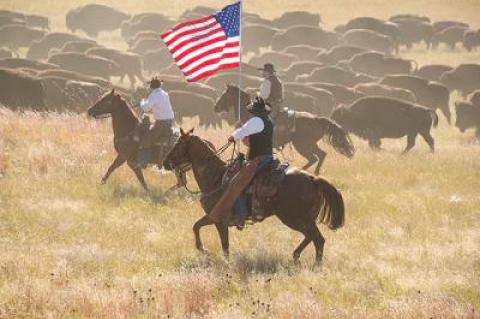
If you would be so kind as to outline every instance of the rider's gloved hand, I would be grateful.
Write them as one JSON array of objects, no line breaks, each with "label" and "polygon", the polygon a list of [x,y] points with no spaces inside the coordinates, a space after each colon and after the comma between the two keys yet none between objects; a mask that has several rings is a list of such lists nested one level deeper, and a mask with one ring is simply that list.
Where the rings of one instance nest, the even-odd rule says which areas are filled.
[{"label": "rider's gloved hand", "polygon": [[233,143],[235,142],[235,138],[232,136],[231,135],[228,139],[228,142]]}]

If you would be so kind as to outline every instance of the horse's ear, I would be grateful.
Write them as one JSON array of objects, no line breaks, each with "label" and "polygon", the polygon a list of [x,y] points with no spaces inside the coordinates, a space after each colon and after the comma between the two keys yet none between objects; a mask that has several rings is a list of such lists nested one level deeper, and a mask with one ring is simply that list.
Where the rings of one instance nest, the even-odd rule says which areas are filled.
[{"label": "horse's ear", "polygon": [[183,128],[180,128],[180,132],[182,137],[186,135],[185,130],[184,132]]},{"label": "horse's ear", "polygon": [[111,92],[109,93],[112,95],[116,94],[115,93],[115,88],[112,88]]},{"label": "horse's ear", "polygon": [[186,133],[190,135],[193,134],[194,130],[194,128],[192,128]]}]

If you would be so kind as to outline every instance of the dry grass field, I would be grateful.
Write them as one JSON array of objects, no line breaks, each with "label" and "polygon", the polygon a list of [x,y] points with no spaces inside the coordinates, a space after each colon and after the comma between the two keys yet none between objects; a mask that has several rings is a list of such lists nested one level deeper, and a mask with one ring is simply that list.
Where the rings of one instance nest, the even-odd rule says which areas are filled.
[{"label": "dry grass field", "polygon": [[[332,318],[478,318],[480,310],[480,148],[471,131],[463,134],[440,117],[440,127],[433,130],[438,152],[431,154],[421,138],[410,154],[399,156],[407,140],[384,140],[384,151],[372,152],[364,141],[354,138],[358,154],[350,161],[324,146],[329,153],[321,173],[342,191],[346,204],[346,225],[335,233],[321,226],[326,241],[324,262],[321,269],[313,269],[313,247],[309,247],[302,256],[302,266],[292,265],[291,253],[303,238],[273,218],[240,232],[231,230],[231,260],[222,258],[219,240],[213,227],[204,229],[203,238],[212,255],[204,256],[195,251],[191,226],[203,214],[197,198],[182,190],[165,193],[176,181],[171,174],[153,169],[146,171],[146,178],[153,191],[151,196],[145,194],[127,166],[120,168],[104,186],[98,182],[114,157],[110,120],[90,120],[83,114],[57,114],[15,113],[0,107],[0,318],[64,317],[69,318]],[[479,0],[441,1],[266,1],[245,0],[245,9],[272,17],[284,10],[302,9],[321,13],[327,28],[358,15],[388,16],[395,13],[414,12],[428,15],[435,19],[459,19],[478,27]],[[67,10],[86,1],[0,0],[0,9],[13,9],[52,15],[56,29],[64,28],[63,16]],[[480,53],[442,50],[432,53],[420,47],[402,55],[416,59],[420,64],[441,62],[454,65],[467,61],[480,62]],[[191,1],[100,1],[134,12],[157,10],[173,15],[200,3]],[[209,139],[218,146],[224,143],[230,128],[219,131],[197,129],[196,133]],[[104,35],[99,40],[120,46],[120,34]],[[293,150],[287,150],[284,155],[296,165],[305,163]],[[219,7],[228,2],[205,0],[201,4]],[[183,125],[187,128],[196,125],[194,120]]]}]

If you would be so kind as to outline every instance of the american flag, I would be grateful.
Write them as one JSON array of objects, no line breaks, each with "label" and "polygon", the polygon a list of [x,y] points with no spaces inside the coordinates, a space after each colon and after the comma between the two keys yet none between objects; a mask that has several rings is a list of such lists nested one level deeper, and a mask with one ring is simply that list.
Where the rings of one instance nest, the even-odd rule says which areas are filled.
[{"label": "american flag", "polygon": [[227,6],[213,15],[208,16],[179,24],[161,35],[162,39],[165,43],[181,71],[189,82],[193,82],[214,74],[221,69],[234,68],[240,66],[240,22],[241,6],[239,1],[237,3]]}]

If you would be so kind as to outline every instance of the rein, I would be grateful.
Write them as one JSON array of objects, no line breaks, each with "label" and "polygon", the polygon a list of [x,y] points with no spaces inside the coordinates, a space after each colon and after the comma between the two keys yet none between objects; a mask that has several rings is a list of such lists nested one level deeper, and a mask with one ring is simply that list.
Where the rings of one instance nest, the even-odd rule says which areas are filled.
[{"label": "rein", "polygon": [[[202,161],[201,164],[207,163],[212,159],[220,155],[226,151],[230,146],[232,144],[234,144],[234,148],[232,154],[231,159],[233,159],[236,149],[236,143],[234,142],[229,141],[221,147],[211,156],[210,156]],[[184,187],[190,194],[195,195],[202,193],[200,190],[197,191],[193,191],[188,188],[187,184],[187,180],[185,180],[183,185]],[[186,172],[190,166],[190,165],[185,166],[187,167],[181,167],[177,170],[182,173],[186,173]],[[221,186],[220,187],[216,189],[205,196],[208,196],[220,190]]]}]

